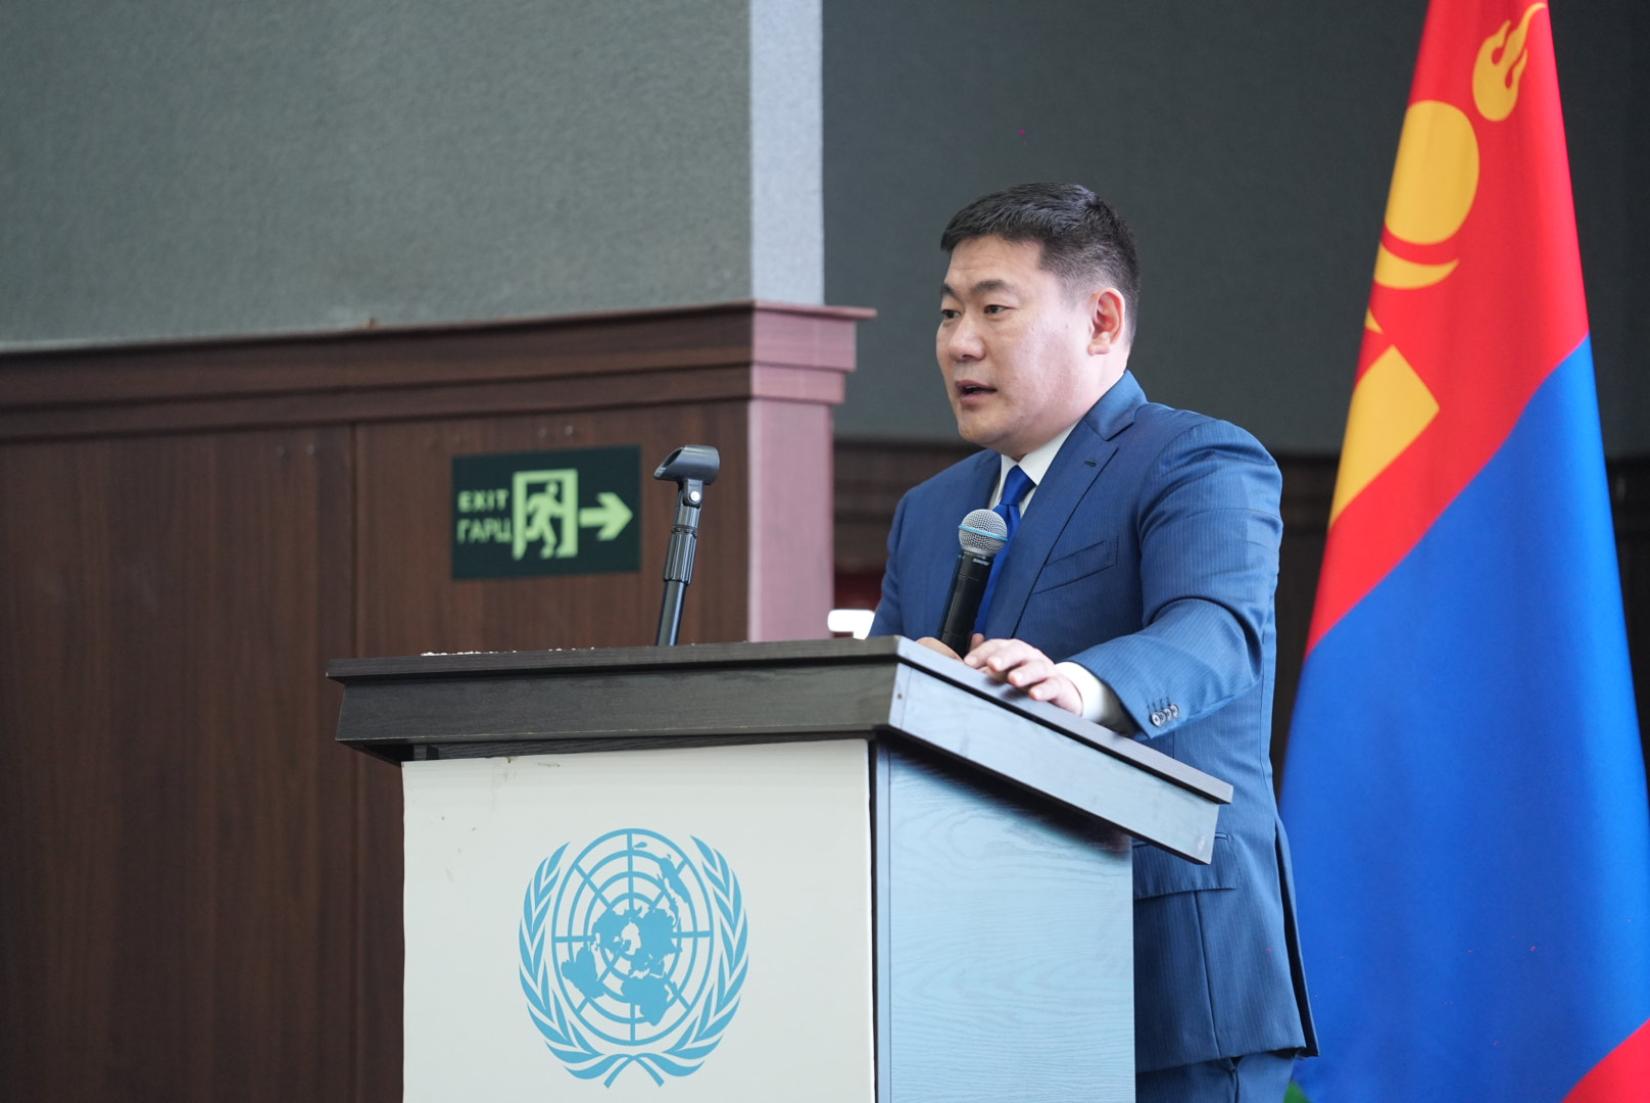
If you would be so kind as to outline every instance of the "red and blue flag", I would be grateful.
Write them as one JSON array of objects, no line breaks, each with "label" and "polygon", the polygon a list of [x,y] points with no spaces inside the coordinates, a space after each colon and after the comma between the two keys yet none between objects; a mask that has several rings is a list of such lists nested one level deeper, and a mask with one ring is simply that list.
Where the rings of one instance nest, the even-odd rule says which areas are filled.
[{"label": "red and blue flag", "polygon": [[1283,811],[1294,848],[1299,917],[1323,1056],[1298,1067],[1299,1086],[1311,1103],[1465,1100],[1650,1101],[1650,819],[1628,658],[1558,87],[1547,6],[1522,0],[1434,0],[1428,14],[1383,226],[1308,648],[1288,749]]}]

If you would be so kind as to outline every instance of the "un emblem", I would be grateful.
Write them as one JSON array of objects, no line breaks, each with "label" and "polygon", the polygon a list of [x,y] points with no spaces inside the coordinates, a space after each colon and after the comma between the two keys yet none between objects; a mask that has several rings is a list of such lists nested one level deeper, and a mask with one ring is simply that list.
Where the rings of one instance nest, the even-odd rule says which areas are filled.
[{"label": "un emblem", "polygon": [[533,1024],[550,1050],[575,1077],[612,1084],[629,1065],[638,1065],[657,1083],[694,1073],[717,1047],[737,1011],[747,971],[747,926],[739,884],[723,855],[694,837],[694,854],[650,829],[624,828],[599,836],[563,867],[564,844],[538,866],[525,891],[519,932],[520,978]]}]

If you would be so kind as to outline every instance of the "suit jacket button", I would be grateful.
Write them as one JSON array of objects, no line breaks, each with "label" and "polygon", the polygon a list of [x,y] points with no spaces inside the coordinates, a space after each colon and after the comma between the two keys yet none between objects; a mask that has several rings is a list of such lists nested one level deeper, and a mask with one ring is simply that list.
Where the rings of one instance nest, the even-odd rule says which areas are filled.
[{"label": "suit jacket button", "polygon": [[1169,707],[1168,712],[1170,719],[1178,718],[1179,712],[1177,704],[1171,704]]},{"label": "suit jacket button", "polygon": [[1155,726],[1161,727],[1165,721],[1164,714],[1159,711],[1151,713],[1149,718],[1151,723]]}]

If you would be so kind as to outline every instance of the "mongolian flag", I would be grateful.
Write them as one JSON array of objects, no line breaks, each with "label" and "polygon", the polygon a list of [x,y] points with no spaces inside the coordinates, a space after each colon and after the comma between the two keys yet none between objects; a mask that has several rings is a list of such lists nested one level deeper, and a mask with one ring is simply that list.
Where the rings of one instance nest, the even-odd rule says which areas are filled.
[{"label": "mongolian flag", "polygon": [[1299,1065],[1299,1088],[1311,1102],[1650,1100],[1650,815],[1630,677],[1553,48],[1546,4],[1515,0],[1432,0],[1397,154],[1285,774],[1284,813],[1294,848],[1300,927],[1323,1057]]}]

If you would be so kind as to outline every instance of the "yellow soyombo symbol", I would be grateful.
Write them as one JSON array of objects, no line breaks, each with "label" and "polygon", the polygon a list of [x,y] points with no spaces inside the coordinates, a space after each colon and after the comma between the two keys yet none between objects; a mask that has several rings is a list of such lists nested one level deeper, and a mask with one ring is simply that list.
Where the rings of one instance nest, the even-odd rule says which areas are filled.
[{"label": "yellow soyombo symbol", "polygon": [[1478,52],[1473,74],[1473,94],[1476,107],[1485,119],[1494,122],[1505,120],[1516,106],[1520,81],[1528,61],[1528,54],[1525,48],[1529,25],[1534,15],[1548,6],[1544,3],[1534,3],[1525,10],[1516,29],[1509,34],[1512,21],[1504,21],[1496,32],[1484,40]]},{"label": "yellow soyombo symbol", "polygon": [[1440,410],[1436,399],[1397,348],[1389,347],[1373,362],[1355,386],[1331,510],[1331,525],[1345,506],[1416,439]]},{"label": "yellow soyombo symbol", "polygon": [[[1395,240],[1420,245],[1433,245],[1451,238],[1463,225],[1476,197],[1481,158],[1472,123],[1461,109],[1436,99],[1413,103],[1406,112],[1386,215],[1386,227]],[[1548,5],[1538,2],[1526,8],[1516,28],[1507,20],[1481,43],[1471,79],[1475,106],[1486,121],[1497,122],[1507,119],[1516,107],[1521,79],[1528,62],[1527,40],[1531,19]],[[1400,256],[1382,244],[1378,251],[1375,281],[1393,289],[1416,289],[1434,285],[1449,276],[1460,262],[1425,263]]]},{"label": "yellow soyombo symbol", "polygon": [[[1437,245],[1452,238],[1463,226],[1476,198],[1480,172],[1480,153],[1471,119],[1460,109],[1443,101],[1425,100],[1412,104],[1405,116],[1385,219],[1387,230],[1396,247]],[[1437,400],[1402,353],[1394,346],[1384,349],[1355,385],[1331,513],[1331,525],[1343,509],[1420,436],[1440,411]],[[1515,30],[1507,20],[1479,46],[1472,79],[1474,105],[1487,122],[1505,121],[1516,107],[1520,82],[1528,61],[1526,46],[1530,20],[1547,5],[1537,2],[1526,8]],[[1421,289],[1441,282],[1455,270],[1460,261],[1424,262],[1400,256],[1383,243],[1378,250],[1374,281],[1381,286],[1401,290]],[[1366,331],[1384,332],[1372,311],[1366,311]]]},{"label": "yellow soyombo symbol", "polygon": [[[1453,236],[1464,223],[1475,199],[1479,175],[1479,152],[1471,122],[1461,110],[1443,101],[1425,100],[1410,105],[1403,126],[1385,219],[1387,230],[1399,240],[1420,245],[1437,244]],[[1402,258],[1383,245],[1378,250],[1375,282],[1394,289],[1416,289],[1440,282],[1456,268],[1458,261],[1423,263]]]}]

